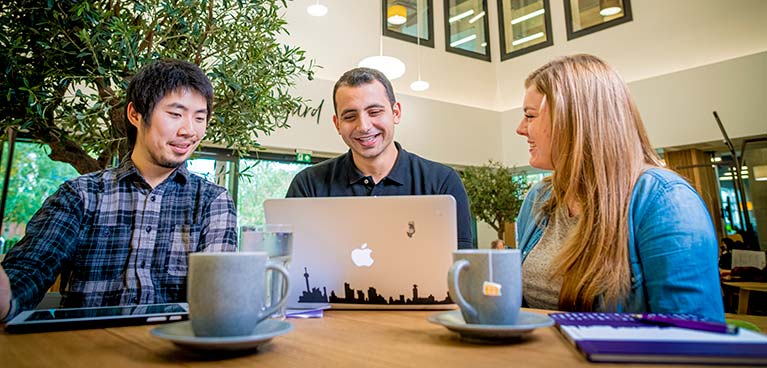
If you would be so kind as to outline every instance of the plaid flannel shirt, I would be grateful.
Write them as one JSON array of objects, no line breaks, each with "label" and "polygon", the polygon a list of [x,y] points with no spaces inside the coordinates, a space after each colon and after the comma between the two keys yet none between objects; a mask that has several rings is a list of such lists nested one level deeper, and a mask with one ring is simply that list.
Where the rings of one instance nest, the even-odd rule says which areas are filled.
[{"label": "plaid flannel shirt", "polygon": [[186,301],[186,281],[189,252],[236,251],[236,208],[225,189],[191,173],[182,165],[154,189],[144,180],[130,160],[125,160],[119,167],[85,175],[66,182],[47,200],[27,225],[26,235],[6,256],[3,266],[10,280],[13,299],[7,320],[20,311],[34,308],[58,276],[62,275],[62,307],[85,307]]}]

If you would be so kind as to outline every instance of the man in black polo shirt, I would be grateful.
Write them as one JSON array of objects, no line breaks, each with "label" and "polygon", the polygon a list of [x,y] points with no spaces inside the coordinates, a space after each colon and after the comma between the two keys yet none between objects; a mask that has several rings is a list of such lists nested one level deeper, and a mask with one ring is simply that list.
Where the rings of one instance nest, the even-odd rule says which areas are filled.
[{"label": "man in black polo shirt", "polygon": [[393,89],[388,79],[377,70],[366,68],[355,68],[345,73],[335,84],[333,94],[335,113],[332,120],[339,134],[350,149],[347,153],[308,168],[297,174],[287,191],[287,197],[371,196],[449,194],[455,198],[457,209],[457,248],[473,248],[468,198],[460,178],[454,170],[446,166],[420,157],[404,150],[394,139],[394,126],[399,123],[401,116],[401,105],[395,99]]}]

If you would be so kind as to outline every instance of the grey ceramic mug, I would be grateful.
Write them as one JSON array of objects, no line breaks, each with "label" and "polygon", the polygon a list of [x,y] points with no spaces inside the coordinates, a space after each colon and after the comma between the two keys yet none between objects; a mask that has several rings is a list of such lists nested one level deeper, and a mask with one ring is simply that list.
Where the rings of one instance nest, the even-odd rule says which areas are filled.
[{"label": "grey ceramic mug", "polygon": [[472,324],[501,325],[511,325],[516,323],[521,305],[522,292],[520,251],[516,249],[506,250],[474,249],[476,250],[460,250],[453,252],[454,262],[448,273],[448,285],[451,297],[460,308],[463,317],[466,322]]},{"label": "grey ceramic mug", "polygon": [[269,262],[266,252],[241,252],[205,253],[191,253],[188,284],[188,300],[192,327],[196,336],[209,337],[243,336],[252,334],[257,324],[277,311],[287,300],[287,291],[282,295],[278,303],[265,308],[266,296],[266,270],[273,270],[283,275],[286,285],[289,281],[288,274],[284,267]]}]

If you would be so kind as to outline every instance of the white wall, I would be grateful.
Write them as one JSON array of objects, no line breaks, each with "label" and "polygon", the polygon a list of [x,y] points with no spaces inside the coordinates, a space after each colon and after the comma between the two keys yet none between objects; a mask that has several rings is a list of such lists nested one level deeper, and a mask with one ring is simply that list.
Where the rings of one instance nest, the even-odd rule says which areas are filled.
[{"label": "white wall", "polygon": [[668,147],[723,139],[711,111],[717,111],[730,137],[743,137],[767,133],[767,51],[756,54],[631,83],[629,84],[643,118],[654,147]]},{"label": "white wall", "polygon": [[[643,118],[653,147],[667,147],[720,140],[721,135],[710,111],[717,110],[732,138],[767,134],[767,51],[757,54],[634,82],[629,85]],[[528,162],[527,143],[514,132],[522,115],[520,108],[498,112],[398,94],[403,107],[403,118],[396,130],[396,138],[407,150],[433,160],[450,164],[467,165],[482,165],[490,159],[503,162],[508,166],[526,166]],[[262,145],[286,150],[305,149],[334,155],[345,152],[347,148],[333,127],[332,81],[317,80],[299,84],[297,92],[313,101],[309,105],[316,106],[324,99],[319,125],[315,116],[290,118],[291,129],[277,131],[261,140]],[[484,246],[496,237],[487,224],[479,224],[479,244]]]},{"label": "white wall", "polygon": [[[407,150],[429,159],[451,164],[464,165],[479,165],[485,163],[490,159],[500,161],[502,157],[502,137],[497,133],[500,129],[500,114],[493,111],[459,105],[395,93],[402,107],[402,118],[400,123],[395,129],[395,138]],[[275,131],[272,135],[260,138],[260,142],[263,146],[281,149],[300,149],[337,154],[344,152],[348,149],[336,132],[332,122],[333,111],[332,94],[333,82],[322,80],[315,80],[310,82],[302,82],[297,88],[297,93],[311,100],[309,106],[316,106],[324,99],[319,124],[316,116],[296,117],[289,119],[290,129]]]},{"label": "white wall", "polygon": [[487,224],[478,220],[477,224],[477,228],[478,248],[483,249],[488,249],[491,247],[490,244],[492,241],[497,239],[497,233]]},{"label": "white wall", "polygon": [[[730,138],[767,134],[767,51],[756,54],[639,81],[628,83],[636,102],[653,146],[659,148],[715,141],[723,139],[712,114],[715,109],[723,122]],[[507,165],[526,165],[528,161],[526,141],[513,132],[522,116],[521,108],[517,108],[501,113],[501,134],[503,138],[503,161]]]},{"label": "white wall", "polygon": [[[316,0],[297,0],[288,2],[288,8],[285,16],[290,34],[282,38],[284,42],[302,47],[322,68],[317,71],[317,78],[334,81],[344,72],[356,66],[363,58],[379,54],[381,35],[381,0],[323,0],[322,4],[330,9],[325,17],[312,17],[306,14],[306,7]],[[494,89],[496,78],[492,63],[445,52],[444,37],[443,8],[441,0],[434,0],[434,48],[421,47],[422,77],[431,83],[431,88],[423,92],[412,92],[409,88],[410,83],[417,80],[417,68],[418,48],[415,44],[383,36],[383,54],[399,57],[407,66],[407,72],[402,78],[392,81],[394,88],[402,94],[418,96],[462,105],[494,109],[496,94]]]},{"label": "white wall", "polygon": [[[443,1],[434,0],[434,48],[421,47],[423,78],[431,82],[431,88],[424,92],[411,92],[408,85],[416,79],[417,45],[383,36],[384,53],[400,58],[408,65],[406,76],[392,82],[399,94],[418,96],[456,104],[498,111],[504,111],[521,106],[523,81],[529,72],[555,57],[575,53],[591,53],[603,58],[621,72],[626,80],[631,82],[744,56],[767,50],[767,0],[644,0],[632,2],[633,21],[569,41],[566,37],[563,0],[550,0],[554,46],[500,62],[496,1],[488,0],[492,63],[445,52]],[[381,29],[380,20],[380,0],[322,0],[330,12],[324,17],[310,17],[304,9],[316,0],[289,0],[285,17],[291,34],[283,38],[284,42],[300,46],[323,68],[318,71],[318,78],[333,81],[365,57],[378,54]]]},{"label": "white wall", "polygon": [[497,70],[498,89],[500,98],[498,109],[503,110],[520,107],[523,95],[522,86],[524,79],[531,71],[558,56],[580,53],[590,53],[602,58],[619,71],[627,82],[637,81],[748,55],[767,50],[767,0],[648,0],[632,1],[633,21],[571,40],[567,40],[563,0],[550,0],[554,45],[501,63]]},{"label": "white wall", "polygon": [[[592,53],[606,60],[628,81],[655,147],[668,147],[722,139],[710,111],[718,110],[732,138],[767,133],[767,21],[767,0],[644,0],[632,2],[634,21],[570,41],[566,40],[563,1],[550,0],[554,46],[502,62],[499,56],[496,1],[488,0],[492,63],[445,52],[443,2],[434,0],[434,48],[421,47],[422,76],[432,84],[426,92],[411,92],[408,85],[416,79],[417,45],[383,36],[384,54],[400,57],[408,66],[405,76],[392,82],[403,107],[403,120],[396,130],[396,138],[408,150],[430,159],[450,164],[479,165],[491,159],[501,161],[510,166],[526,166],[528,161],[527,144],[514,133],[520,118],[524,78],[534,69],[557,56],[578,53]],[[291,129],[278,131],[261,140],[262,145],[282,149],[306,149],[332,156],[347,150],[332,126],[332,85],[338,77],[365,57],[379,53],[380,27],[380,0],[322,0],[331,9],[326,17],[309,17],[304,9],[315,0],[290,0],[285,16],[290,33],[282,38],[282,42],[300,46],[321,66],[316,81],[299,83],[297,93],[318,103],[325,99],[319,125],[314,116],[290,118]],[[485,248],[496,235],[488,225],[479,224],[479,245]]]},{"label": "white wall", "polygon": [[[629,86],[636,101],[654,147],[668,147],[720,140],[721,136],[711,112],[717,110],[732,138],[767,134],[767,51],[756,54],[630,83]],[[491,159],[504,162],[507,166],[526,166],[528,161],[527,145],[524,139],[514,133],[523,113],[519,108],[498,112],[396,93],[403,108],[403,118],[396,130],[396,138],[408,150],[433,160],[456,165],[480,165]],[[261,140],[262,145],[284,149],[301,149],[338,154],[346,151],[346,147],[332,125],[332,81],[317,80],[299,84],[298,93],[311,100],[310,105],[316,106],[324,99],[319,125],[313,116],[290,118],[291,129],[277,131]]]}]

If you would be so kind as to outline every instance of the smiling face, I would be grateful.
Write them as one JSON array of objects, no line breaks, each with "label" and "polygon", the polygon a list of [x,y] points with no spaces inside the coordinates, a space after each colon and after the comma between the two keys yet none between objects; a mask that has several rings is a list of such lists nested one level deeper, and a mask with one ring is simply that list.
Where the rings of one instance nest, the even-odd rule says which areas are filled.
[{"label": "smiling face", "polygon": [[392,105],[387,96],[384,86],[378,80],[373,82],[355,86],[342,86],[337,89],[335,99],[337,109],[333,119],[334,124],[338,132],[355,157],[355,161],[359,159],[372,162],[383,155],[394,153],[396,157],[396,148],[393,143],[394,137],[394,126],[400,122],[400,103]]},{"label": "smiling face", "polygon": [[546,170],[553,170],[551,139],[551,121],[547,105],[544,100],[544,95],[537,91],[536,86],[532,85],[526,89],[524,100],[523,109],[524,116],[516,131],[520,135],[526,137],[529,148],[530,157],[529,164],[533,167]]},{"label": "smiling face", "polygon": [[169,173],[182,164],[189,158],[199,144],[206,132],[208,115],[206,99],[196,90],[188,88],[180,88],[166,94],[154,107],[147,121],[135,110],[131,102],[128,106],[128,117],[132,125],[136,127],[137,131],[136,143],[131,157],[139,171],[156,171]]}]

